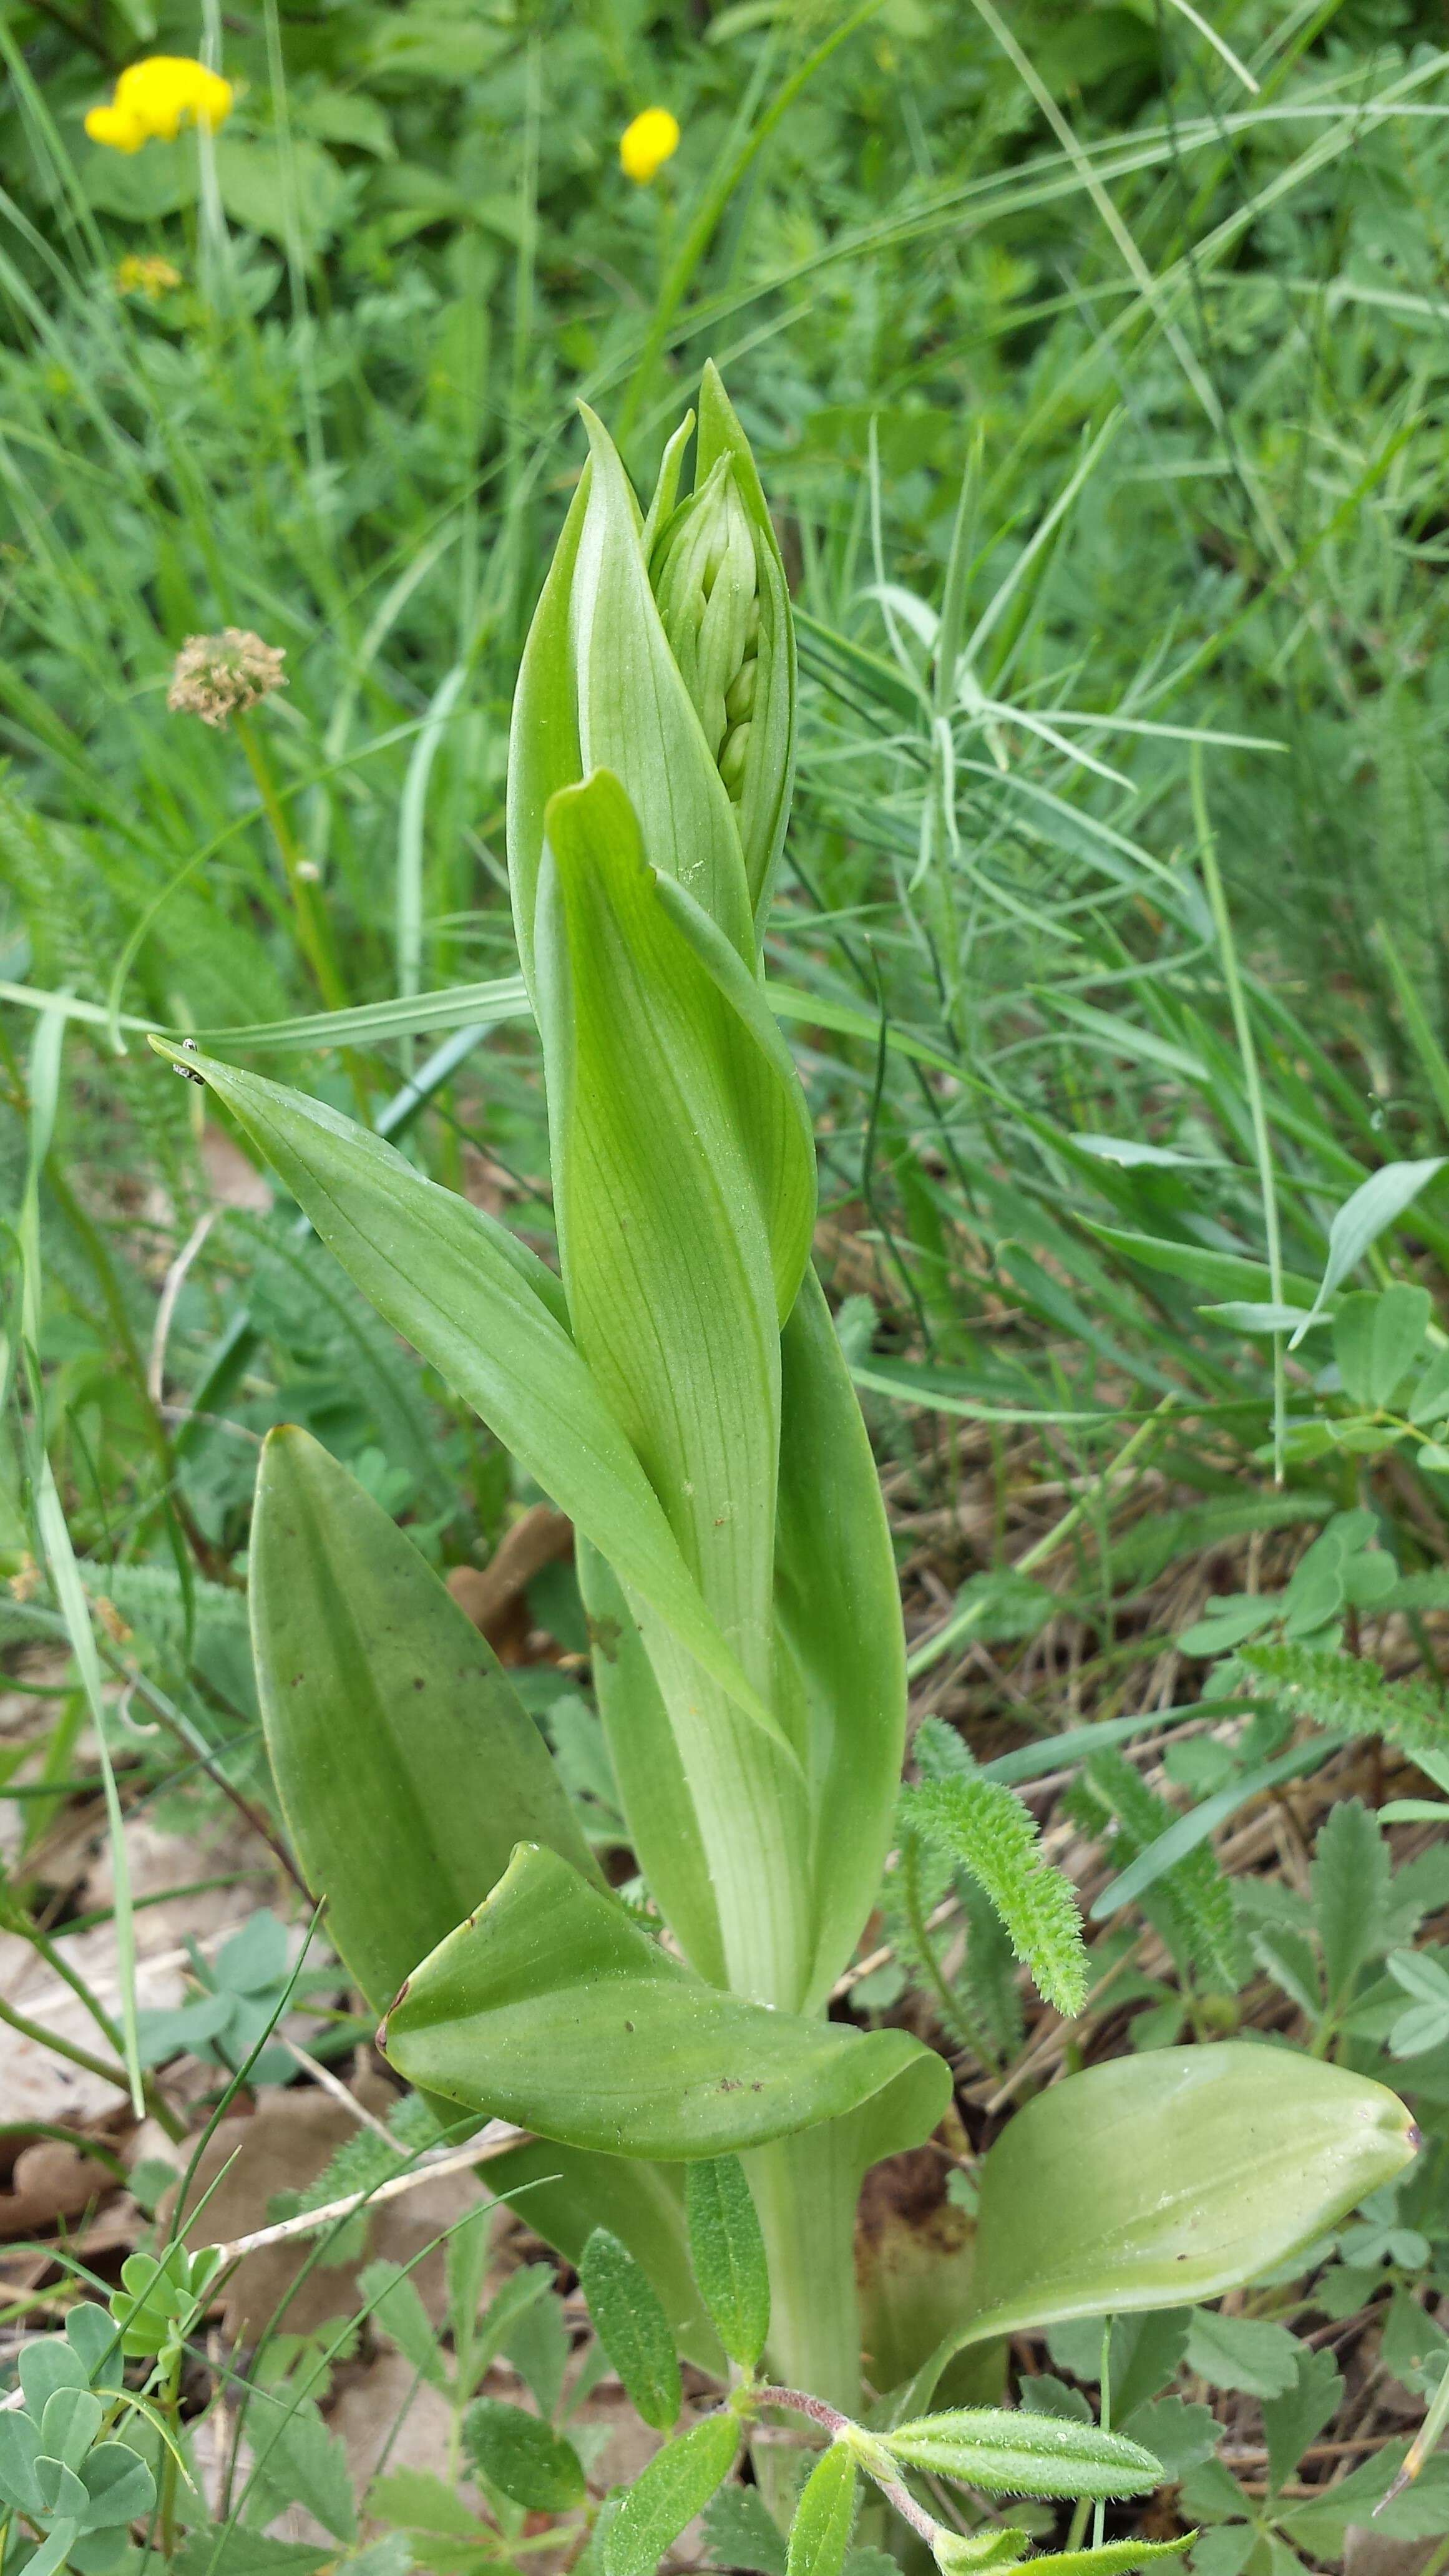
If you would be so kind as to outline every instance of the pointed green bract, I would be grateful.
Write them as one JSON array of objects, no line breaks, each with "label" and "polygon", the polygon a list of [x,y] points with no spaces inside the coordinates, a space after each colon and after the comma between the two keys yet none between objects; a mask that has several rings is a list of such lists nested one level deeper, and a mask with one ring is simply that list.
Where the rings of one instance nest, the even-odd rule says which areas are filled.
[{"label": "pointed green bract", "polygon": [[515,701],[510,752],[509,863],[520,954],[530,980],[538,973],[537,896],[549,796],[605,767],[619,779],[638,817],[650,864],[684,884],[747,962],[756,960],[753,906],[733,807],[663,628],[649,583],[638,504],[604,425],[585,409],[591,452],[524,654]]},{"label": "pointed green bract", "polygon": [[[701,387],[696,486],[704,485],[727,457],[736,494],[750,527],[755,557],[756,610],[753,671],[747,703],[730,712],[737,739],[722,746],[722,764],[737,816],[758,937],[764,933],[788,820],[795,770],[797,668],[795,637],[787,581],[772,520],[751,449],[712,361],[706,363]],[[737,740],[740,726],[749,726],[746,742]]]},{"label": "pointed green bract", "polygon": [[923,2063],[939,2068],[931,2053],[902,2031],[870,2033],[772,2011],[703,1983],[660,1948],[617,1901],[596,1891],[552,1853],[524,1845],[487,1902],[413,1972],[380,2034],[387,2056],[407,2081],[569,2144],[617,2155],[690,2159],[754,2145],[858,2110]]}]

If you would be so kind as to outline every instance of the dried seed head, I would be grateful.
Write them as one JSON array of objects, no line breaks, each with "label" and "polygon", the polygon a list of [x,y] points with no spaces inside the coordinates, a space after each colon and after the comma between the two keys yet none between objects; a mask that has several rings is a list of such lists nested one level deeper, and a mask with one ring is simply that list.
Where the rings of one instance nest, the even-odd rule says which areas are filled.
[{"label": "dried seed head", "polygon": [[218,634],[188,637],[177,655],[166,704],[173,711],[194,713],[210,726],[224,729],[230,714],[247,710],[287,682],[282,669],[286,648],[269,646],[254,632],[229,627]]}]

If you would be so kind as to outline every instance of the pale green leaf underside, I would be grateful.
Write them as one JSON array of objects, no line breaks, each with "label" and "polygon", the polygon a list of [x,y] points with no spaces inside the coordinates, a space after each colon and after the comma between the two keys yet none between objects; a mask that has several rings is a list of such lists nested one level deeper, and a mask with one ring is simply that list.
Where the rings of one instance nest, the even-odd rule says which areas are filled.
[{"label": "pale green leaf underside", "polygon": [[1057,2084],[1028,2104],[993,2147],[983,2165],[973,2315],[946,2340],[911,2390],[911,2402],[923,2404],[946,2361],[966,2344],[1078,2316],[1168,2307],[1219,2296],[1285,2260],[1402,2170],[1413,2154],[1416,2134],[1405,2106],[1382,2086],[1298,2053],[1238,2041],[1106,2062]]}]

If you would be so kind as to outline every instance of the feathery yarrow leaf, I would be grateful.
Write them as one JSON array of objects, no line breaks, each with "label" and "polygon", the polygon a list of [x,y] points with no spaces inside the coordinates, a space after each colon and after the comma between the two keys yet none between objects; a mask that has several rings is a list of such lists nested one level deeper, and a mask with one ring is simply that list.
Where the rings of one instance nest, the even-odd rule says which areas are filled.
[{"label": "feathery yarrow leaf", "polygon": [[1017,1957],[1029,1967],[1042,1996],[1068,2019],[1080,2012],[1087,1993],[1087,1965],[1079,1916],[1071,1885],[1040,1853],[1037,1826],[1022,1801],[1004,1786],[978,1775],[931,1779],[903,1792],[901,1810],[904,1823],[954,1864],[966,1869],[985,1893],[1007,1931]]},{"label": "feathery yarrow leaf", "polygon": [[1246,1645],[1239,1649],[1239,1660],[1253,1675],[1273,1685],[1280,1696],[1322,1726],[1359,1734],[1381,1734],[1409,1751],[1449,1751],[1449,1711],[1442,1693],[1418,1678],[1390,1681],[1374,1660],[1291,1643],[1275,1645]]}]

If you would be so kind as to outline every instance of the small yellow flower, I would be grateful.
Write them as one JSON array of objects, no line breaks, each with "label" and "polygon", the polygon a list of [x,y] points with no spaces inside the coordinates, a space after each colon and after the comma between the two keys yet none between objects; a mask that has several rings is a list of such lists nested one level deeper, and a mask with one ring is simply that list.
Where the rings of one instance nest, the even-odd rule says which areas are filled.
[{"label": "small yellow flower", "polygon": [[234,95],[231,83],[195,59],[155,55],[129,67],[118,78],[112,103],[91,109],[85,119],[85,131],[93,141],[129,154],[137,151],[151,138],[174,140],[184,124],[197,124],[214,133],[230,115]]},{"label": "small yellow flower", "polygon": [[671,112],[661,106],[647,109],[634,118],[622,135],[619,148],[621,168],[627,177],[639,185],[649,184],[677,149],[681,138],[681,126]]},{"label": "small yellow flower", "polygon": [[158,256],[127,254],[119,261],[115,274],[117,289],[123,294],[139,293],[153,303],[183,283],[181,272],[165,259]]}]

